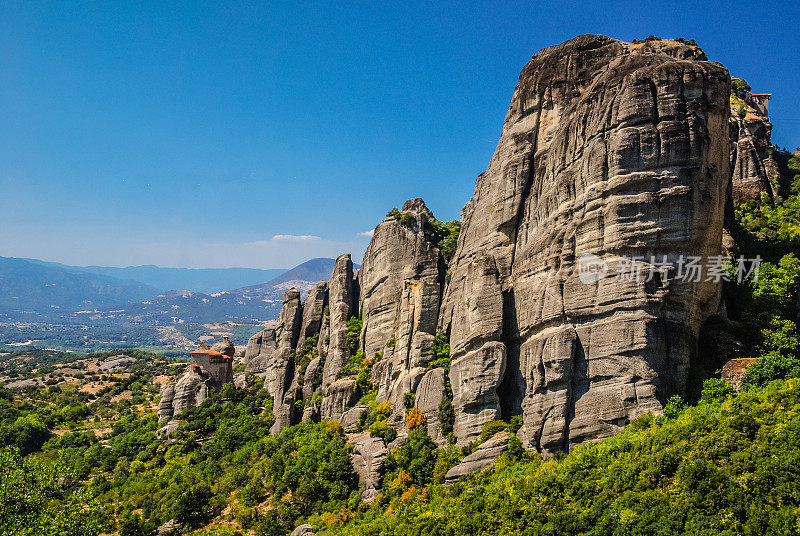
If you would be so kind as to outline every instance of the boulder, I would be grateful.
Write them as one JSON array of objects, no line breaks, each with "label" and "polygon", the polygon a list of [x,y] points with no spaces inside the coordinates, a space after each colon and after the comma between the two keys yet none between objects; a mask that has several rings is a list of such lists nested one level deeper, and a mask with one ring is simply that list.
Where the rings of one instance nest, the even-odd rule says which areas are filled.
[{"label": "boulder", "polygon": [[291,532],[290,536],[316,536],[312,526],[308,524],[304,524],[297,527]]},{"label": "boulder", "polygon": [[739,390],[746,376],[747,369],[757,361],[757,358],[737,358],[726,361],[721,370],[721,379],[726,381],[733,385],[736,390]]},{"label": "boulder", "polygon": [[362,494],[362,499],[366,502],[371,502],[377,495],[377,491],[381,486],[384,473],[384,464],[388,451],[382,439],[375,437],[370,437],[367,433],[362,433],[351,439],[353,446],[353,452],[351,456],[351,462],[354,472],[358,475],[359,483],[364,483],[366,489]]},{"label": "boulder", "polygon": [[247,377],[245,373],[239,373],[234,376],[233,385],[238,389],[244,389],[248,387]]},{"label": "boulder", "polygon": [[181,421],[177,420],[170,420],[169,422],[157,430],[157,437],[167,438],[168,437],[179,428]]},{"label": "boulder", "polygon": [[369,406],[363,405],[357,405],[342,414],[340,421],[343,427],[345,433],[355,433],[357,430],[358,423],[362,412],[369,409]]},{"label": "boulder", "polygon": [[357,401],[355,397],[355,380],[346,378],[334,382],[327,387],[322,401],[321,410],[321,418],[340,420],[345,411]]},{"label": "boulder", "polygon": [[507,432],[503,431],[498,433],[490,439],[481,445],[471,454],[467,456],[457,465],[451,468],[445,475],[445,485],[452,485],[464,476],[475,474],[486,469],[491,466],[508,447],[509,436]]}]

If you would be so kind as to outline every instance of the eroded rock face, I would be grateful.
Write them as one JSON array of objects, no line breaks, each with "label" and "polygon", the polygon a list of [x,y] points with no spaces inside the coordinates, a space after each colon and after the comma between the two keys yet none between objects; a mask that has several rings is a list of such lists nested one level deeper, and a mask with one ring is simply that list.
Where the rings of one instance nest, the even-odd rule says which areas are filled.
[{"label": "eroded rock face", "polygon": [[[739,202],[751,199],[759,199],[763,192],[771,196],[776,193],[773,182],[777,171],[771,160],[767,160],[769,150],[772,126],[767,116],[757,108],[740,99],[732,99],[730,121],[730,165],[732,172],[732,198]],[[743,106],[744,118],[740,114],[739,105]]]},{"label": "eroded rock face", "polygon": [[173,417],[178,417],[182,412],[188,408],[197,407],[208,398],[209,387],[210,379],[200,371],[198,367],[189,366],[186,371],[180,378],[175,385],[173,403]]},{"label": "eroded rock face", "polygon": [[475,474],[486,469],[492,465],[508,447],[509,437],[508,433],[504,431],[498,433],[493,437],[478,447],[475,452],[465,457],[462,462],[452,468],[446,473],[444,485],[452,485],[464,476]]},{"label": "eroded rock face", "polygon": [[357,405],[352,408],[344,412],[340,420],[345,433],[356,433],[361,413],[370,408],[365,405]]},{"label": "eroded rock face", "polygon": [[348,408],[352,406],[357,400],[355,396],[355,380],[347,378],[333,382],[326,390],[326,393],[322,401],[321,410],[321,419],[330,419],[341,420],[342,416]]},{"label": "eroded rock face", "polygon": [[329,313],[330,317],[328,331],[325,337],[329,339],[326,358],[323,371],[323,387],[326,387],[336,380],[336,375],[347,363],[350,357],[350,350],[347,340],[347,324],[349,319],[356,314],[358,301],[358,288],[354,280],[353,265],[350,254],[340,256],[336,261],[329,284]]},{"label": "eroded rock face", "polygon": [[275,327],[266,327],[249,339],[246,349],[245,356],[246,371],[261,377],[267,374],[270,369],[273,358],[277,350],[277,344],[276,331]]},{"label": "eroded rock face", "polygon": [[[300,391],[295,374],[296,370],[295,363],[296,348],[304,326],[303,319],[303,306],[300,300],[300,292],[294,287],[284,293],[283,305],[278,317],[276,326],[265,328],[249,340],[245,354],[246,370],[264,379],[264,387],[273,399],[273,414],[277,420],[270,431],[277,433],[301,420],[301,414],[295,403]],[[313,302],[320,297],[315,293],[306,300]],[[314,311],[314,306],[309,304],[309,310]]]},{"label": "eroded rock face", "polygon": [[402,427],[404,414],[403,397],[405,393],[415,393],[433,357],[431,349],[435,340],[445,267],[441,253],[432,239],[430,219],[433,215],[420,198],[405,201],[399,216],[389,216],[377,226],[365,255],[359,275],[361,289],[363,318],[362,343],[366,357],[378,360],[373,367],[372,379],[378,389],[377,400],[391,400],[394,412],[389,421],[396,427]]},{"label": "eroded rock face", "polygon": [[328,291],[328,285],[326,281],[320,281],[311,289],[310,289],[303,306],[302,315],[302,323],[296,349],[298,354],[303,351],[306,338],[312,337],[320,332],[325,306],[327,305]]},{"label": "eroded rock face", "polygon": [[424,414],[427,430],[429,435],[438,445],[445,445],[448,439],[442,434],[441,425],[439,418],[439,407],[445,395],[446,385],[446,376],[444,368],[436,368],[425,373],[415,391],[415,406]]},{"label": "eroded rock face", "polygon": [[316,534],[314,531],[312,526],[308,524],[304,524],[295,528],[289,536],[313,536]]},{"label": "eroded rock face", "polygon": [[[644,411],[659,411],[669,395],[683,392],[701,321],[717,307],[720,288],[715,281],[694,282],[665,277],[621,279],[625,258],[662,259],[677,267],[680,255],[709,258],[720,253],[725,192],[729,177],[729,75],[721,65],[707,61],[701,49],[672,41],[632,45],[601,36],[585,35],[539,52],[523,70],[504,123],[500,141],[486,171],[478,177],[474,196],[463,209],[461,232],[440,317],[440,327],[451,332],[452,363],[450,376],[456,416],[455,429],[460,445],[475,439],[485,421],[522,413],[524,422],[520,434],[525,445],[547,453],[613,434]],[[579,278],[578,260],[591,253],[609,270],[588,285]],[[640,267],[646,275],[656,268],[645,261]]]},{"label": "eroded rock face", "polygon": [[160,387],[160,399],[158,409],[158,420],[160,424],[168,421],[174,416],[173,403],[175,392],[175,384],[172,382],[168,382]]},{"label": "eroded rock face", "polygon": [[367,434],[360,434],[349,440],[354,446],[351,456],[351,464],[354,471],[358,476],[359,482],[365,484],[365,489],[362,493],[362,499],[368,503],[373,501],[377,495],[377,490],[381,487],[384,474],[384,463],[388,453],[386,446],[381,438],[371,437]]}]

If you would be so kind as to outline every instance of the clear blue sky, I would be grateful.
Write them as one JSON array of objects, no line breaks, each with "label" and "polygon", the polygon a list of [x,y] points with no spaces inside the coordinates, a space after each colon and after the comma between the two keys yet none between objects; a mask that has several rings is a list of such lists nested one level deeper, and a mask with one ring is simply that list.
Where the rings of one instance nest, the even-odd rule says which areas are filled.
[{"label": "clear blue sky", "polygon": [[346,7],[337,2],[5,2],[0,5],[0,254],[82,264],[212,267],[289,267],[307,258],[351,252],[358,261],[370,239],[359,234],[371,230],[390,208],[413,196],[422,196],[440,219],[456,219],[493,152],[519,71],[537,50],[583,33],[600,33],[628,41],[649,35],[695,38],[711,59],[723,62],[734,75],[748,79],[755,91],[775,94],[770,106],[776,144],[800,146],[800,10],[795,2],[590,2],[516,3],[365,2]]}]

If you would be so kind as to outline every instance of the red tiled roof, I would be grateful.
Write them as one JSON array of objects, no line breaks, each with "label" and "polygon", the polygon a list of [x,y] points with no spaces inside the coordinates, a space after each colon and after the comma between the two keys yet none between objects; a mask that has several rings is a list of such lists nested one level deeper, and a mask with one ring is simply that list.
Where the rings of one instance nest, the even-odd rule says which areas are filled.
[{"label": "red tiled roof", "polygon": [[211,355],[219,356],[224,355],[218,352],[210,350],[202,350],[198,349],[191,352],[192,355],[196,354],[207,355]]}]

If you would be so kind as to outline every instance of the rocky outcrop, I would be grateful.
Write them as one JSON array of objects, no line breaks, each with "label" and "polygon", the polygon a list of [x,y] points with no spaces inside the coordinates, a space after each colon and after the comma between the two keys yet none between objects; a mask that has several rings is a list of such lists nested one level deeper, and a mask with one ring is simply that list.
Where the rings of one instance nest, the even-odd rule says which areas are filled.
[{"label": "rocky outcrop", "polygon": [[158,429],[156,433],[158,437],[166,438],[179,429],[181,421],[175,420],[171,420]]},{"label": "rocky outcrop", "polygon": [[353,265],[350,254],[340,256],[336,261],[329,284],[329,315],[328,332],[326,336],[329,340],[323,372],[323,387],[326,387],[336,380],[336,375],[347,363],[350,357],[350,350],[347,339],[347,324],[349,319],[357,313],[358,295],[358,287],[354,280]]},{"label": "rocky outcrop", "polygon": [[295,348],[301,332],[302,322],[302,307],[300,299],[300,292],[293,288],[285,293],[282,308],[278,318],[278,326],[275,333],[276,339],[276,351],[273,357],[271,369],[265,377],[265,388],[274,399],[273,412],[276,420],[270,432],[277,434],[300,420],[295,403],[298,396],[298,387],[294,376],[295,372]]},{"label": "rocky outcrop", "polygon": [[723,366],[721,370],[721,379],[727,381],[737,390],[739,390],[746,376],[747,369],[757,361],[757,358],[736,358],[727,361]]},{"label": "rocky outcrop", "polygon": [[372,240],[366,252],[359,275],[361,290],[363,315],[362,346],[367,357],[378,361],[373,368],[372,379],[378,389],[377,399],[391,401],[394,409],[391,422],[400,428],[404,417],[403,395],[415,392],[433,357],[431,349],[434,344],[445,271],[444,260],[433,238],[432,214],[421,199],[411,199],[404,204],[401,211],[389,214],[375,229]]},{"label": "rocky outcrop", "polygon": [[446,374],[444,368],[435,368],[425,373],[415,391],[415,406],[424,414],[427,430],[429,435],[437,444],[442,445],[446,444],[447,438],[442,432],[439,417],[439,408],[446,393]]},{"label": "rocky outcrop", "polygon": [[367,434],[360,434],[349,440],[353,445],[353,452],[351,456],[351,464],[354,471],[358,476],[359,483],[363,483],[366,487],[362,493],[362,499],[368,503],[374,500],[382,484],[384,473],[384,463],[388,453],[386,446],[381,438],[371,437]]},{"label": "rocky outcrop", "polygon": [[[671,394],[683,394],[701,323],[718,306],[720,283],[710,278],[682,278],[683,260],[696,256],[708,261],[721,253],[723,214],[732,168],[749,177],[744,148],[730,149],[730,76],[720,64],[709,62],[699,47],[671,40],[629,44],[601,36],[585,35],[539,52],[521,72],[494,156],[476,182],[474,196],[463,208],[457,249],[448,267],[438,247],[441,229],[421,199],[408,200],[399,211],[393,210],[376,228],[358,273],[348,254],[338,257],[330,281],[317,283],[301,309],[298,296],[287,294],[277,326],[263,330],[247,344],[247,370],[262,375],[275,401],[276,431],[300,420],[341,419],[348,432],[356,430],[361,408],[352,409],[359,395],[353,378],[337,379],[354,351],[348,337],[348,320],[360,313],[363,322],[359,346],[370,366],[378,400],[393,403],[389,422],[403,433],[405,395],[412,392],[435,442],[445,444],[438,412],[450,382],[458,445],[476,440],[485,422],[522,415],[522,444],[546,454],[614,434],[642,412],[659,412]],[[450,481],[497,458],[508,439],[494,438],[450,475]],[[449,375],[432,363],[438,332],[448,335],[451,349]],[[748,122],[734,142],[764,135]],[[304,341],[317,336],[316,356]],[[762,142],[751,141],[759,159]]]},{"label": "rocky outcrop", "polygon": [[122,354],[111,356],[102,361],[99,365],[97,370],[101,372],[106,372],[116,370],[136,361],[136,359],[132,357]]},{"label": "rocky outcrop", "polygon": [[304,524],[297,527],[291,532],[290,536],[316,536],[312,526],[308,524]]},{"label": "rocky outcrop", "polygon": [[365,405],[357,405],[350,409],[349,409],[342,414],[340,421],[343,427],[345,433],[353,433],[357,432],[359,420],[362,412],[369,409],[369,407]]},{"label": "rocky outcrop", "polygon": [[276,328],[271,326],[263,329],[248,340],[244,359],[245,361],[246,371],[254,374],[260,377],[264,377],[270,369],[273,358],[277,350]]},{"label": "rocky outcrop", "polygon": [[321,410],[321,419],[330,419],[341,420],[342,416],[348,408],[352,406],[357,400],[355,390],[355,380],[349,378],[345,378],[334,382],[327,387],[325,395],[322,401]]},{"label": "rocky outcrop", "polygon": [[[276,326],[265,328],[251,338],[248,343],[245,355],[246,370],[264,379],[264,387],[273,399],[273,413],[276,420],[271,431],[277,433],[299,421],[301,417],[295,404],[299,389],[295,374],[295,364],[296,348],[304,326],[303,319],[303,306],[300,300],[300,292],[294,287],[284,293],[283,305],[278,317]],[[313,302],[318,299],[318,294],[309,294],[307,301],[310,311],[315,308],[309,301]]]},{"label": "rocky outcrop", "polygon": [[175,384],[172,382],[168,382],[160,387],[160,399],[157,413],[159,423],[163,423],[169,421],[174,416],[173,402],[175,395]]},{"label": "rocky outcrop", "polygon": [[[485,421],[522,413],[524,424],[519,433],[525,445],[547,453],[613,434],[642,412],[659,411],[669,395],[683,392],[701,321],[717,307],[720,283],[674,278],[681,255],[711,258],[720,253],[724,203],[729,176],[729,75],[721,65],[707,61],[700,48],[672,41],[632,45],[601,36],[585,35],[540,51],[522,71],[496,150],[486,171],[478,177],[474,196],[463,209],[461,231],[440,316],[440,327],[451,332],[452,363],[450,376],[459,445],[475,439]],[[625,277],[632,256],[642,260],[634,265],[645,277]],[[669,269],[650,263],[665,256]]]},{"label": "rocky outcrop", "polygon": [[322,324],[324,311],[327,304],[328,292],[328,285],[326,281],[320,281],[311,289],[310,289],[303,306],[302,315],[302,323],[296,349],[297,355],[303,352],[306,339],[319,334]]},{"label": "rocky outcrop", "polygon": [[771,147],[771,134],[772,126],[767,116],[746,93],[743,98],[735,95],[731,97],[730,130],[730,165],[732,172],[732,198],[739,202],[751,199],[759,199],[761,194],[765,193],[771,196],[777,193],[776,169],[773,162],[768,158]]},{"label": "rocky outcrop", "polygon": [[460,463],[453,467],[446,473],[444,485],[452,485],[464,476],[475,474],[486,469],[492,465],[508,447],[509,435],[506,431],[498,433],[490,439],[478,447],[475,451],[464,458]]},{"label": "rocky outcrop", "polygon": [[234,376],[233,382],[234,386],[238,389],[244,389],[248,387],[248,381],[246,373],[239,373]]},{"label": "rocky outcrop", "polygon": [[310,401],[314,390],[320,385],[317,385],[317,378],[321,375],[320,366],[320,357],[316,357],[310,361],[305,370],[304,374],[302,392],[303,400]]},{"label": "rocky outcrop", "polygon": [[174,397],[172,403],[173,413],[173,417],[177,417],[186,409],[199,406],[204,401],[208,398],[210,378],[206,375],[197,367],[190,365],[185,372],[179,379],[175,385],[174,390]]},{"label": "rocky outcrop", "polygon": [[[162,424],[178,416],[186,409],[198,406],[208,397],[210,390],[219,390],[225,383],[234,382],[232,367],[233,357],[235,350],[234,346],[225,335],[224,340],[209,347],[201,347],[190,353],[190,363],[180,378],[176,381],[170,381],[161,386],[158,413],[159,424]],[[241,377],[239,383],[246,382],[246,378]]]}]

